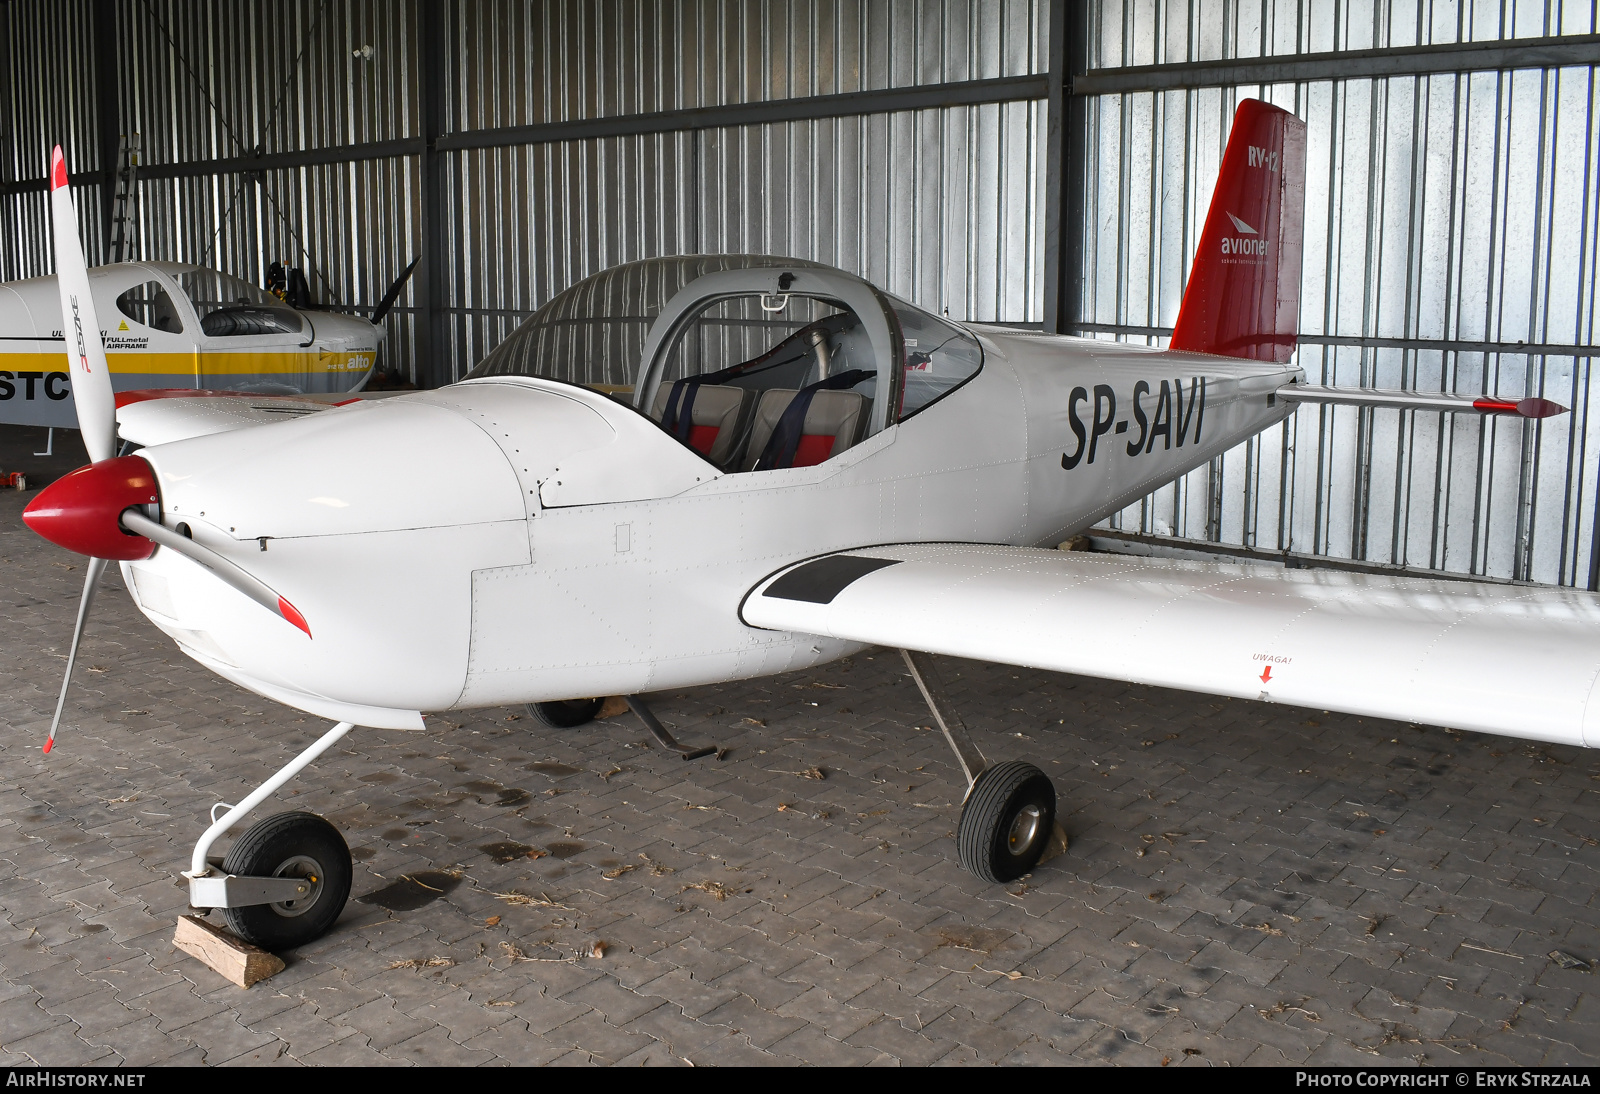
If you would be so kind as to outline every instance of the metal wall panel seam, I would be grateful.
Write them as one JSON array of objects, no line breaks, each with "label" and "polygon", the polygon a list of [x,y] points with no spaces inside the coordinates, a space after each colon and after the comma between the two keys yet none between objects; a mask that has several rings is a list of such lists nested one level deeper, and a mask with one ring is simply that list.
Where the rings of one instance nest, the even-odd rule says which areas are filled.
[{"label": "metal wall panel seam", "polygon": [[1325,80],[1594,65],[1600,57],[1600,35],[1589,34],[1520,40],[1511,45],[1490,42],[1329,52],[1219,61],[1188,61],[1169,64],[1096,68],[1074,81],[1074,93],[1091,96],[1136,92],[1295,83]]}]

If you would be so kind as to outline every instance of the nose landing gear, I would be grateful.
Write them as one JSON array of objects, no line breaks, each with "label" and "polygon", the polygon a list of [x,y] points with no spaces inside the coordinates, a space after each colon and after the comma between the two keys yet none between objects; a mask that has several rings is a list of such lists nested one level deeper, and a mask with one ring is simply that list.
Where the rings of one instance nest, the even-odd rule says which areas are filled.
[{"label": "nose landing gear", "polygon": [[336,828],[322,817],[302,811],[273,815],[252,826],[235,841],[223,863],[224,874],[244,877],[255,876],[298,879],[306,885],[307,892],[290,900],[223,908],[229,929],[242,938],[265,949],[292,948],[318,938],[332,926],[347,902],[353,875],[352,859],[346,842]]},{"label": "nose landing gear", "polygon": [[238,936],[265,949],[293,948],[321,937],[335,923],[348,900],[354,867],[349,850],[337,828],[321,817],[305,812],[278,813],[255,824],[236,840],[217,872],[207,857],[213,843],[243,817],[348,733],[353,726],[341,722],[213,823],[196,843],[189,872],[190,904],[198,908],[222,908],[229,927]]},{"label": "nose landing gear", "polygon": [[902,649],[902,655],[969,783],[957,832],[958,862],[981,880],[1005,883],[1027,874],[1037,866],[1056,831],[1056,795],[1050,779],[1034,765],[1018,760],[989,765],[947,698],[929,655]]}]

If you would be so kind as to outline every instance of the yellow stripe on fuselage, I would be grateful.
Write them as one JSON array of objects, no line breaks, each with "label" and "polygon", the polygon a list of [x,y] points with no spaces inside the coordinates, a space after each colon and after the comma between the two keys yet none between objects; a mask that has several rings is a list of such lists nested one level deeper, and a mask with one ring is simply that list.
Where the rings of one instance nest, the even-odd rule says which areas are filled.
[{"label": "yellow stripe on fuselage", "polygon": [[[107,352],[107,362],[112,373],[179,375],[270,375],[364,371],[373,364],[375,349],[353,351],[225,352],[168,353],[158,352]],[[66,353],[0,352],[0,372],[68,372]]]}]

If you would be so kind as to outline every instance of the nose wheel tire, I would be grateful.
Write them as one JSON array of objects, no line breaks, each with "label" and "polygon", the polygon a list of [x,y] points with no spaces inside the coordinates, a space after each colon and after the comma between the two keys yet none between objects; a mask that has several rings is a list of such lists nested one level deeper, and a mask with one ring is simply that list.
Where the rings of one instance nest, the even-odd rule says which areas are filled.
[{"label": "nose wheel tire", "polygon": [[224,873],[252,877],[276,876],[305,878],[311,881],[311,892],[302,899],[271,904],[222,909],[229,929],[243,939],[267,950],[292,948],[318,939],[332,927],[347,902],[353,875],[352,860],[347,844],[338,830],[322,817],[306,812],[288,812],[269,817],[248,828],[233,844],[223,862]]},{"label": "nose wheel tire", "polygon": [[588,723],[596,717],[604,704],[604,697],[527,704],[527,711],[544,724],[552,728],[571,728]]},{"label": "nose wheel tire", "polygon": [[962,812],[957,835],[959,864],[984,881],[1005,883],[1020,877],[1034,869],[1046,848],[1055,825],[1056,795],[1050,779],[1033,764],[1012,760],[984,769],[975,781]]}]

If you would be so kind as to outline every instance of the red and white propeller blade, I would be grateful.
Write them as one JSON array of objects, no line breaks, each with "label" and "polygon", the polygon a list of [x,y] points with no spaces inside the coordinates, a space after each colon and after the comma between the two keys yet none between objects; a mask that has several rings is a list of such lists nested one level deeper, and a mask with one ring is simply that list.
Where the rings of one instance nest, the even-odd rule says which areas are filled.
[{"label": "red and white propeller blade", "polygon": [[117,437],[115,397],[81,244],[62,149],[57,145],[52,153],[51,188],[54,251],[67,356],[78,422],[91,464],[58,481],[33,500],[23,517],[44,538],[90,556],[61,691],[44,751],[51,752],[64,708],[76,658],[97,585],[109,558],[140,559],[154,550],[150,543],[123,537],[121,528],[185,555],[237,590],[310,635],[306,621],[288,600],[230,561],[142,514],[135,506],[158,503],[157,485],[147,463],[134,457],[113,461]]},{"label": "red and white propeller blade", "polygon": [[88,455],[94,463],[110,457],[115,451],[116,433],[114,394],[84,257],[77,230],[76,214],[69,190],[67,170],[61,147],[57,144],[52,153],[51,188],[54,251],[66,349],[78,421]]},{"label": "red and white propeller blade", "polygon": [[[53,148],[50,176],[54,251],[65,344],[79,425],[90,460],[98,462],[114,455],[116,439],[114,394],[77,228],[76,212],[70,194],[66,164],[60,145]],[[107,564],[103,559],[90,558],[58,702],[43,752],[51,752],[64,708],[81,639],[97,585]]]},{"label": "red and white propeller blade", "polygon": [[73,634],[63,681],[47,739],[42,750],[48,754],[52,749],[64,708],[75,663],[89,611],[99,582],[108,564],[107,559],[89,558],[86,570],[86,577]]}]

